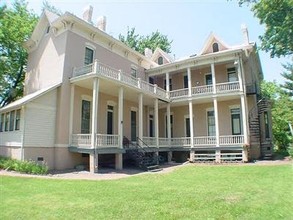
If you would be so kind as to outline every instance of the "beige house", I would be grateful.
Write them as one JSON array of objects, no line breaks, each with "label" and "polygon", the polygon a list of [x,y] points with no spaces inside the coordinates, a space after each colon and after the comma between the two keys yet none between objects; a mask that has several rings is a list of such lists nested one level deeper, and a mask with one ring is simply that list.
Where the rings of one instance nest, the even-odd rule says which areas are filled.
[{"label": "beige house", "polygon": [[147,48],[144,55],[133,50],[106,33],[106,17],[100,17],[97,25],[91,24],[91,6],[81,19],[67,12],[60,17],[46,10],[41,17],[31,37],[25,44],[29,54],[24,97],[0,109],[0,154],[23,160],[45,161],[51,169],[68,169],[82,164],[88,166],[91,172],[95,172],[99,166],[112,165],[118,169],[122,169],[131,148],[149,155],[157,156],[166,161],[189,161],[193,162],[208,161],[221,162],[246,161],[272,155],[272,139],[270,110],[267,102],[259,95],[259,86],[263,76],[255,44],[249,41],[247,28],[243,26],[243,44],[230,47],[212,33],[199,53],[179,60],[174,60],[166,53],[158,48],[153,52]]}]

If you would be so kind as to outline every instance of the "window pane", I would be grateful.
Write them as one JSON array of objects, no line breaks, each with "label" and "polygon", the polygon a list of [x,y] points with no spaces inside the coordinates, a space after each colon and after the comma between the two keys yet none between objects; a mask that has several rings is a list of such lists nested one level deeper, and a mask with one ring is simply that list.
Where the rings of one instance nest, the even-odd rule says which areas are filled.
[{"label": "window pane", "polygon": [[13,131],[14,129],[14,125],[15,111],[11,111],[10,114],[10,120],[9,127],[9,131]]},{"label": "window pane", "polygon": [[215,122],[214,111],[208,111],[207,114],[208,130],[208,136],[215,136],[216,132],[215,131]]},{"label": "window pane", "polygon": [[1,114],[0,121],[0,132],[3,132],[4,128],[4,114]]},{"label": "window pane", "polygon": [[188,76],[186,74],[184,77],[184,88],[188,88]]},{"label": "window pane", "polygon": [[81,133],[85,134],[89,134],[90,132],[90,101],[82,100],[82,112],[81,129]]},{"label": "window pane", "polygon": [[231,115],[232,131],[232,135],[240,135],[242,133],[241,128],[241,121],[240,108],[237,108],[229,110],[231,111]]},{"label": "window pane", "polygon": [[205,76],[206,84],[207,85],[212,85],[212,76],[213,75],[209,74]]},{"label": "window pane", "polygon": [[15,127],[15,130],[19,130],[20,128],[20,122],[21,110],[20,109],[16,111]]},{"label": "window pane", "polygon": [[135,68],[131,68],[131,76],[136,78],[137,76],[137,70]]},{"label": "window pane", "polygon": [[85,65],[89,65],[89,64],[93,63],[93,59],[94,51],[91,49],[86,47],[85,52],[85,58],[84,63]]},{"label": "window pane", "polygon": [[163,59],[164,58],[160,57],[158,59],[158,64],[161,65],[163,64]]},{"label": "window pane", "polygon": [[219,47],[218,43],[213,43],[212,48],[213,48],[213,52],[218,52],[219,51]]},{"label": "window pane", "polygon": [[233,82],[238,81],[238,77],[237,75],[236,68],[234,67],[230,67],[232,68],[227,68],[228,80],[228,82]]},{"label": "window pane", "polygon": [[9,117],[10,117],[9,113],[6,113],[5,116],[5,127],[4,125],[5,129],[4,127],[5,131],[7,131],[9,130]]}]

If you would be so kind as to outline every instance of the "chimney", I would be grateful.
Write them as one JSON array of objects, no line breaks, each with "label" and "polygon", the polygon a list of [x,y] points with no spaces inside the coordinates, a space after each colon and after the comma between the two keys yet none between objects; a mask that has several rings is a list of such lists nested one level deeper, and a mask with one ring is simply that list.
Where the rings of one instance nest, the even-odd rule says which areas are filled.
[{"label": "chimney", "polygon": [[106,30],[106,17],[105,16],[102,16],[98,17],[97,21],[97,25],[98,29],[99,29],[105,32]]},{"label": "chimney", "polygon": [[147,58],[151,58],[153,54],[152,50],[149,48],[145,48],[144,53]]},{"label": "chimney", "polygon": [[242,23],[241,28],[243,36],[243,41],[245,42],[242,42],[246,45],[249,45],[249,36],[247,27],[244,23],[243,25]]},{"label": "chimney", "polygon": [[87,21],[88,23],[92,23],[92,19],[93,7],[90,5],[86,6],[84,9],[83,16],[83,20]]}]

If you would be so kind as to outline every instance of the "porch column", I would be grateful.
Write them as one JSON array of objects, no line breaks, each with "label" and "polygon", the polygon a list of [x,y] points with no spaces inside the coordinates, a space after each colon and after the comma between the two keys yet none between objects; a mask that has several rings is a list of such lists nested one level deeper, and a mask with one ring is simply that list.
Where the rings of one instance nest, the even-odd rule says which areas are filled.
[{"label": "porch column", "polygon": [[193,108],[192,101],[189,101],[189,114],[190,130],[190,143],[191,147],[190,156],[190,161],[192,161],[193,163],[194,159],[194,151],[192,149],[194,146],[194,137],[193,122]]},{"label": "porch column", "polygon": [[[214,109],[215,125],[216,141],[216,147],[219,147],[220,146],[219,129],[219,123],[218,110],[217,99],[215,98],[213,99]],[[220,150],[216,150],[216,162],[220,162]]]},{"label": "porch column", "polygon": [[168,103],[167,106],[167,134],[169,148],[171,145],[171,116],[170,107],[170,103]]},{"label": "porch column", "polygon": [[237,62],[237,67],[238,79],[240,91],[243,91],[243,83],[242,74],[242,70],[241,65],[242,63],[239,56]]},{"label": "porch column", "polygon": [[212,76],[213,90],[214,95],[216,92],[216,84],[215,71],[215,67],[214,63],[211,63],[211,70]]},{"label": "porch column", "polygon": [[154,106],[154,116],[155,130],[156,146],[159,147],[159,125],[158,110],[158,99],[155,99]]},{"label": "porch column", "polygon": [[189,66],[187,69],[188,84],[188,94],[190,97],[192,93],[192,89],[191,76],[191,71]]},{"label": "porch column", "polygon": [[98,123],[97,124],[98,114],[98,108],[99,84],[99,80],[98,78],[94,78],[93,83],[93,90],[92,97],[93,95],[92,112],[92,117],[91,126],[92,124],[91,133],[91,148],[93,149],[94,153],[91,153],[90,156],[90,172],[93,173],[97,172],[98,168],[98,155],[94,152],[96,152],[96,143],[95,145],[97,131],[97,127]]},{"label": "porch column", "polygon": [[73,144],[72,143],[73,126],[73,122],[74,106],[74,99],[75,85],[73,84],[71,84],[70,102],[70,106],[69,119],[69,145]]},{"label": "porch column", "polygon": [[120,170],[124,169],[123,168],[123,154],[121,153],[116,153],[115,156],[115,169]]},{"label": "porch column", "polygon": [[243,93],[241,96],[241,108],[242,118],[243,130],[244,140],[244,144],[248,144],[248,125],[247,127],[248,123],[247,118],[246,106],[245,97]]},{"label": "porch column", "polygon": [[139,95],[139,136],[138,134],[139,139],[141,139],[142,141],[143,135],[143,95],[141,92]]},{"label": "porch column", "polygon": [[169,73],[166,73],[166,88],[167,94],[170,90],[170,83],[169,78],[170,80],[169,76]]},{"label": "porch column", "polygon": [[119,141],[119,145],[122,149],[123,147],[123,98],[124,92],[123,87],[121,87],[119,88],[119,92],[118,109],[118,131]]}]

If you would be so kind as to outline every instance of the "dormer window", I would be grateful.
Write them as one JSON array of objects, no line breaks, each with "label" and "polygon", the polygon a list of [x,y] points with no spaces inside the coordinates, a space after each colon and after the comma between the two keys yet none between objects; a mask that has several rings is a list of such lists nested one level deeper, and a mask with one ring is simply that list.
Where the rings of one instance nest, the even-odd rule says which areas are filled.
[{"label": "dormer window", "polygon": [[213,43],[212,47],[213,51],[214,52],[218,52],[219,51],[219,47],[218,43],[214,42],[216,43]]},{"label": "dormer window", "polygon": [[50,26],[47,26],[46,33],[47,35],[50,31]]},{"label": "dormer window", "polygon": [[160,56],[158,59],[158,64],[161,65],[163,64],[163,57]]}]

